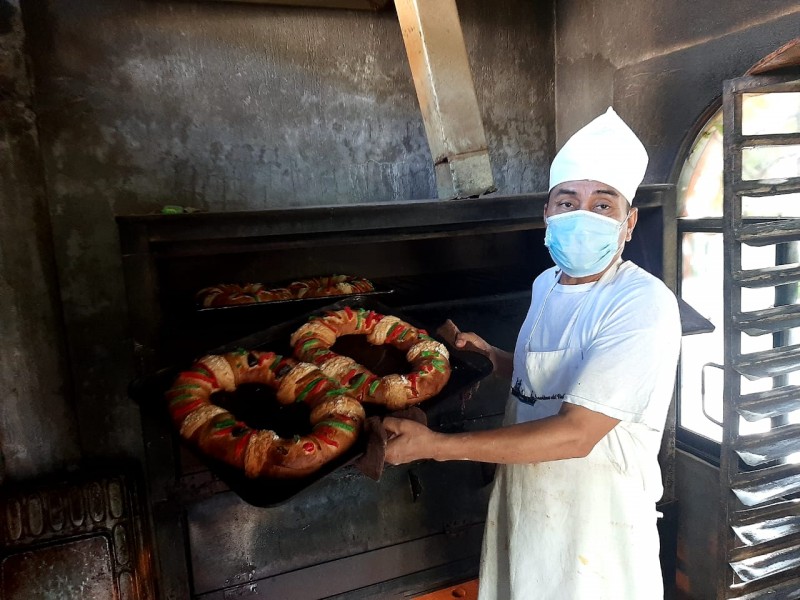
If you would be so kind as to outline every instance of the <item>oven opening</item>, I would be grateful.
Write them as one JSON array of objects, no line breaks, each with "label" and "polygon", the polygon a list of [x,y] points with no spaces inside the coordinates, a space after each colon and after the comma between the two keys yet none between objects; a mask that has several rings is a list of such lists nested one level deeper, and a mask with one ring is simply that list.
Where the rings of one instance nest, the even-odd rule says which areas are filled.
[{"label": "oven opening", "polygon": [[253,429],[265,429],[273,431],[282,438],[291,438],[295,435],[306,435],[311,432],[310,415],[310,408],[304,403],[296,403],[288,405],[281,405],[277,400],[275,390],[262,384],[242,384],[233,392],[218,392],[211,396],[211,402],[233,413],[236,419],[243,422]]},{"label": "oven opening", "polygon": [[408,374],[412,366],[406,360],[404,352],[388,344],[380,345],[373,345],[368,342],[365,335],[346,335],[338,338],[330,349],[337,354],[349,357],[375,374],[380,377],[392,374]]}]

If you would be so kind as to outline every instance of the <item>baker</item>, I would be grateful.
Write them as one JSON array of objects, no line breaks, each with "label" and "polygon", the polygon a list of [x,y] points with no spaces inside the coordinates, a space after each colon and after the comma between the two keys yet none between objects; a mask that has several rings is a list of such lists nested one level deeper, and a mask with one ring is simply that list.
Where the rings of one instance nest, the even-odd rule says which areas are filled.
[{"label": "baker", "polygon": [[549,196],[545,206],[545,243],[556,266],[541,273],[533,283],[531,304],[512,355],[491,345],[474,333],[458,333],[455,345],[473,344],[491,358],[495,373],[511,377],[511,390],[502,428],[457,434],[436,433],[413,421],[387,418],[384,424],[390,435],[385,459],[394,465],[420,459],[481,461],[499,463],[488,508],[480,569],[479,600],[650,600],[663,598],[656,505],[663,492],[657,455],[674,386],[681,331],[676,297],[661,281],[620,256],[637,223],[637,209],[630,206],[649,161],[644,145],[611,108],[570,137],[556,156],[550,168]]}]

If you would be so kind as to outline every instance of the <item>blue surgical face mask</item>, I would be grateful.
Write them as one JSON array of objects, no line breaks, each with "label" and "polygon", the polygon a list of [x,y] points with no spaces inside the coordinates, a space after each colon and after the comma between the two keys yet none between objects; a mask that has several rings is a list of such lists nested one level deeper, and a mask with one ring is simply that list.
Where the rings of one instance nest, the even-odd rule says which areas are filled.
[{"label": "blue surgical face mask", "polygon": [[620,221],[585,210],[576,210],[548,217],[546,221],[545,245],[548,249],[553,260],[562,271],[572,277],[584,277],[600,273],[610,265],[620,246],[619,239],[620,230],[625,224],[627,220]]}]

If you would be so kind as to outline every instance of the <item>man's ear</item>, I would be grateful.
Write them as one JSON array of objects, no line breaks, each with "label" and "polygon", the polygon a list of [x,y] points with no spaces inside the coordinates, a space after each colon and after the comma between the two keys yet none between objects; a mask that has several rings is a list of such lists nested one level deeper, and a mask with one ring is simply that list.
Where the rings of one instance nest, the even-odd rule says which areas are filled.
[{"label": "man's ear", "polygon": [[638,208],[632,207],[629,212],[626,222],[627,233],[626,234],[626,242],[631,240],[632,233],[637,223],[638,219]]}]

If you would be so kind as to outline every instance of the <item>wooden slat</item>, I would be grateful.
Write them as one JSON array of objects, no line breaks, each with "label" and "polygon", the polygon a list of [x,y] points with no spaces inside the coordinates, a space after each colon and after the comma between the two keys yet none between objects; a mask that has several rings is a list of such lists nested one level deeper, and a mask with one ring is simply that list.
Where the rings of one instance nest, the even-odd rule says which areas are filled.
[{"label": "wooden slat", "polygon": [[765,391],[740,396],[735,403],[737,412],[748,421],[754,421],[766,418],[785,415],[800,408],[800,386],[794,385],[789,385],[770,389]]},{"label": "wooden slat", "polygon": [[791,424],[772,428],[766,432],[744,436],[740,436],[734,441],[733,449],[745,463],[751,466],[755,466],[783,459],[794,453],[800,452],[800,424]]},{"label": "wooden slat", "polygon": [[733,276],[733,281],[741,287],[752,288],[774,287],[780,285],[800,282],[800,266],[794,265],[779,265],[777,266],[760,269],[744,270],[734,271]]},{"label": "wooden slat", "polygon": [[[778,501],[790,495],[800,492],[800,465],[794,464],[788,464],[747,472],[740,472],[731,478],[729,488],[743,505],[749,507],[764,505],[765,503]],[[734,519],[732,511],[729,517],[729,522]]]},{"label": "wooden slat", "polygon": [[741,227],[737,233],[736,237],[739,242],[758,247],[800,240],[800,219],[793,219],[768,220],[763,222],[748,224]]},{"label": "wooden slat", "polygon": [[737,327],[749,335],[753,336],[782,331],[800,326],[800,305],[785,305],[759,310],[741,313],[734,315],[733,320]]},{"label": "wooden slat", "polygon": [[788,374],[800,369],[800,345],[791,345],[742,355],[735,359],[734,368],[737,372],[746,377],[753,380],[761,378]]},{"label": "wooden slat", "polygon": [[795,193],[800,192],[800,177],[793,177],[791,178],[782,178],[774,180],[763,180],[741,181],[734,186],[733,191],[738,195],[752,197],[771,196]]}]

